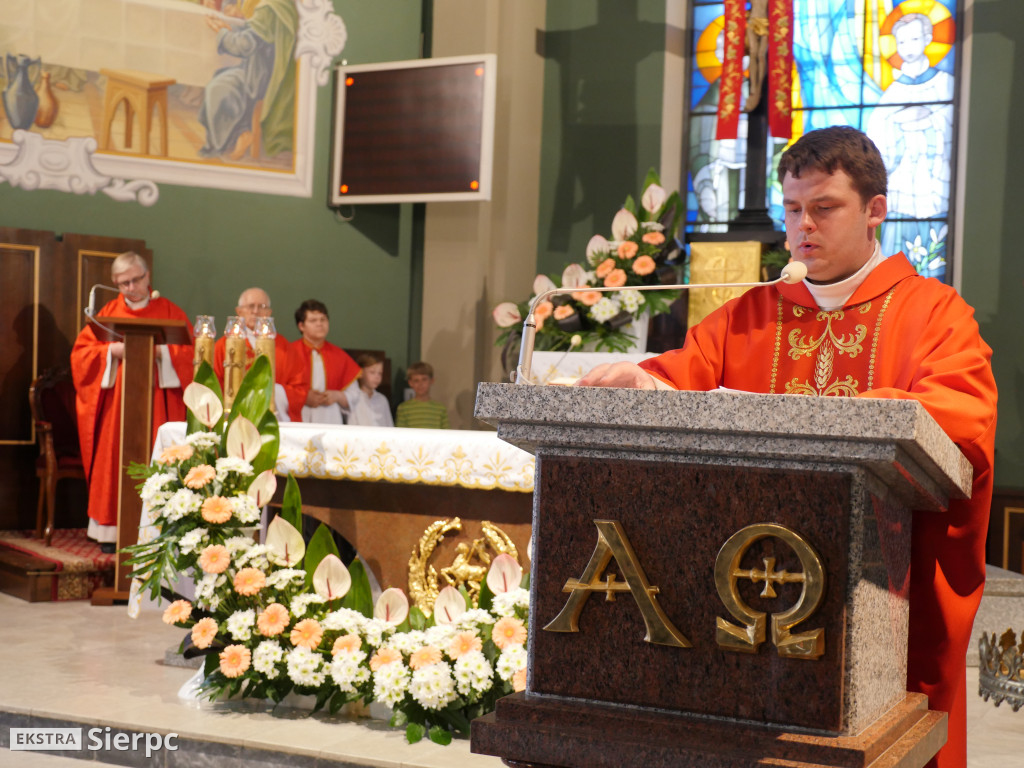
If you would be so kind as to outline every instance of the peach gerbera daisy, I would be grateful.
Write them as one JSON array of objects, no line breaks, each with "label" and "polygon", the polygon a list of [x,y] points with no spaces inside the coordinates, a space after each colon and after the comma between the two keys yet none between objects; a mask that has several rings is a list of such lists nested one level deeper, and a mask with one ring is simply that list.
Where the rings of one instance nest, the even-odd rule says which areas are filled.
[{"label": "peach gerbera daisy", "polygon": [[216,472],[213,467],[204,464],[191,468],[186,475],[183,482],[188,487],[194,489],[200,489],[206,485],[215,478]]},{"label": "peach gerbera daisy", "polygon": [[332,656],[336,656],[342,653],[352,653],[360,649],[362,644],[360,636],[355,634],[347,634],[337,638],[334,643],[331,652]]},{"label": "peach gerbera daisy", "polygon": [[639,276],[643,276],[653,273],[656,267],[656,264],[652,258],[646,255],[638,257],[632,265],[632,271]]},{"label": "peach gerbera daisy", "polygon": [[600,300],[601,296],[601,291],[588,291],[576,292],[572,294],[573,299],[577,300],[586,306],[592,306]]},{"label": "peach gerbera daisy", "polygon": [[536,320],[541,321],[552,315],[553,309],[553,304],[549,301],[541,301],[534,310],[534,315]]},{"label": "peach gerbera daisy", "polygon": [[186,600],[176,600],[170,604],[164,613],[162,619],[165,624],[175,624],[184,622],[190,617],[192,609],[191,603]]},{"label": "peach gerbera daisy", "polygon": [[173,445],[166,448],[159,457],[158,462],[166,464],[190,459],[193,454],[193,446],[186,444],[180,445]]},{"label": "peach gerbera daisy", "polygon": [[372,671],[376,671],[380,668],[387,665],[401,661],[402,657],[400,652],[393,648],[385,646],[379,649],[371,658],[369,664]]},{"label": "peach gerbera daisy", "polygon": [[442,657],[439,649],[433,646],[428,645],[418,649],[411,654],[409,662],[409,666],[414,670],[434,664],[439,663]]},{"label": "peach gerbera daisy", "polygon": [[575,309],[570,305],[562,305],[555,308],[553,315],[554,315],[555,320],[563,320],[575,314]]},{"label": "peach gerbera daisy", "polygon": [[636,256],[639,249],[637,243],[631,241],[627,241],[620,244],[617,250],[619,257],[625,259],[631,259]]},{"label": "peach gerbera daisy", "polygon": [[266,579],[264,573],[257,568],[247,567],[239,570],[236,574],[233,580],[233,585],[236,592],[241,595],[248,596],[257,594],[266,584]]},{"label": "peach gerbera daisy", "polygon": [[611,258],[607,258],[598,265],[595,270],[595,276],[598,278],[604,278],[614,270],[616,264],[615,260]]},{"label": "peach gerbera daisy", "polygon": [[452,640],[449,647],[449,657],[456,659],[471,651],[478,651],[482,649],[482,642],[480,638],[472,632],[463,632],[456,635]]},{"label": "peach gerbera daisy", "polygon": [[625,271],[621,269],[614,269],[604,280],[604,285],[607,287],[620,287],[626,285],[627,277]]},{"label": "peach gerbera daisy", "polygon": [[659,245],[665,242],[665,236],[660,232],[655,231],[646,233],[642,237],[642,242],[653,245]]},{"label": "peach gerbera daisy", "polygon": [[217,622],[212,618],[206,617],[199,620],[192,629],[191,634],[191,639],[193,644],[196,648],[203,649],[210,647],[217,634],[218,628]]},{"label": "peach gerbera daisy", "polygon": [[503,617],[494,624],[492,632],[492,640],[497,647],[503,649],[509,645],[522,644],[526,641],[527,635],[526,629],[523,623],[519,619],[512,617]]},{"label": "peach gerbera daisy", "polygon": [[251,660],[251,653],[249,649],[242,645],[229,645],[219,654],[220,664],[220,670],[227,678],[234,678],[240,676],[249,668]]},{"label": "peach gerbera daisy", "polygon": [[525,690],[526,684],[526,679],[527,671],[525,666],[514,673],[512,679],[512,683],[514,691],[517,692]]},{"label": "peach gerbera daisy", "polygon": [[280,634],[287,626],[289,619],[289,614],[287,608],[281,604],[276,602],[268,605],[257,617],[257,627],[261,634],[268,637],[274,636]]},{"label": "peach gerbera daisy", "polygon": [[319,644],[323,635],[323,629],[317,620],[313,619],[303,619],[297,623],[290,633],[290,640],[293,645],[305,647],[311,650],[315,649]]},{"label": "peach gerbera daisy", "polygon": [[201,513],[204,520],[214,524],[221,524],[226,522],[231,519],[232,513],[232,507],[231,503],[228,499],[218,496],[212,496],[204,501],[201,508]]},{"label": "peach gerbera daisy", "polygon": [[227,548],[222,545],[210,545],[203,549],[201,553],[198,561],[201,568],[205,573],[221,573],[229,567],[231,559]]}]

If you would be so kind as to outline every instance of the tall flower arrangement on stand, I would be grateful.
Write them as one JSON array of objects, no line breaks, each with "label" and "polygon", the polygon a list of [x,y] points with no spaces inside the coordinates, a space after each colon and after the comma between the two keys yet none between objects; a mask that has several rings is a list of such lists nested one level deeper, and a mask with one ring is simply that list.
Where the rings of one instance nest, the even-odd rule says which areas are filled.
[{"label": "tall flower arrangement on stand", "polygon": [[[675,236],[684,211],[678,192],[667,193],[660,185],[658,174],[652,169],[646,176],[639,207],[630,195],[612,220],[610,240],[601,235],[593,235],[586,248],[586,264],[568,264],[556,283],[555,276],[537,275],[530,298],[522,302],[504,302],[495,307],[491,315],[501,331],[496,342],[500,346],[518,342],[522,324],[535,298],[546,291],[559,287],[579,289],[570,293],[557,295],[538,304],[533,313],[537,322],[536,350],[568,349],[578,345],[600,351],[628,351],[637,339],[628,333],[629,324],[667,311],[679,293],[672,291],[636,291],[630,287],[665,285],[680,282],[675,260],[682,250]],[[617,292],[594,291],[595,287],[622,288]]]}]

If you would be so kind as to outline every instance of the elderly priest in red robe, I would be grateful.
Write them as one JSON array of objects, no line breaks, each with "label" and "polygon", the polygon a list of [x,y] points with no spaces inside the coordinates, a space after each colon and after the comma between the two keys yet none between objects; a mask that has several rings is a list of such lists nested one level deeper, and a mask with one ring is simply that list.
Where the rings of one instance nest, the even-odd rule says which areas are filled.
[{"label": "elderly priest in red robe", "polygon": [[[88,537],[100,542],[102,550],[113,552],[117,536],[120,423],[123,371],[124,341],[101,341],[104,333],[88,322],[76,339],[71,355],[72,374],[76,390],[76,407],[82,456],[88,485]],[[151,297],[149,269],[144,259],[133,251],[116,256],[111,267],[112,280],[121,295],[107,303],[95,316],[101,321],[105,318],[136,318],[188,320],[184,312],[168,299]],[[159,426],[168,421],[184,421],[186,411],[182,397],[184,388],[192,380],[193,352],[191,345],[157,345],[152,412],[153,438]]]},{"label": "elderly priest in red robe", "polygon": [[874,234],[887,215],[887,172],[877,149],[866,135],[850,127],[833,127],[806,133],[783,155],[777,168],[783,191],[786,232],[792,259],[808,267],[803,283],[757,287],[721,307],[688,332],[684,347],[636,365],[625,363],[600,366],[582,378],[577,385],[696,390],[732,389],[761,393],[912,399],[920,402],[971,462],[974,473],[971,499],[951,501],[946,513],[914,513],[909,591],[908,690],[928,695],[930,709],[949,712],[948,741],[929,765],[949,768],[966,766],[966,652],[985,579],[985,543],[992,490],[997,391],[990,363],[991,348],[981,339],[973,311],[951,286],[918,275],[902,253],[884,257]]}]

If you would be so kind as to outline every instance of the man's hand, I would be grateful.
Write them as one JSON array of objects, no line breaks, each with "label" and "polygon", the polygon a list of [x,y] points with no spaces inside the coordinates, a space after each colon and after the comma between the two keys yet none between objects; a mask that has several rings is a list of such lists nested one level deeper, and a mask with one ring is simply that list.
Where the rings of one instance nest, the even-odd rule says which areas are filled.
[{"label": "man's hand", "polygon": [[315,390],[311,389],[307,394],[305,405],[311,407],[319,407],[328,404],[327,392]]},{"label": "man's hand", "polygon": [[653,378],[636,364],[627,362],[619,362],[608,364],[603,364],[596,367],[576,382],[575,386],[584,386],[630,388],[653,390],[657,388]]},{"label": "man's hand", "polygon": [[326,390],[326,404],[338,404],[344,409],[348,410],[349,406],[347,398],[343,391],[337,390]]},{"label": "man's hand", "polygon": [[124,342],[113,342],[109,344],[109,350],[113,358],[119,359],[123,359],[125,346]]}]

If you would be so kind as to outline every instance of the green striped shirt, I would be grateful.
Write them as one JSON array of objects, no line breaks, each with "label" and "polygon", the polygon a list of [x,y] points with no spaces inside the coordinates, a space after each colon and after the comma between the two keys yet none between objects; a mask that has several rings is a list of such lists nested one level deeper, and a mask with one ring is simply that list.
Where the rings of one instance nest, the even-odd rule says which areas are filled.
[{"label": "green striped shirt", "polygon": [[449,429],[448,415],[446,407],[437,401],[422,401],[411,399],[398,405],[396,423],[397,427],[444,429]]}]

